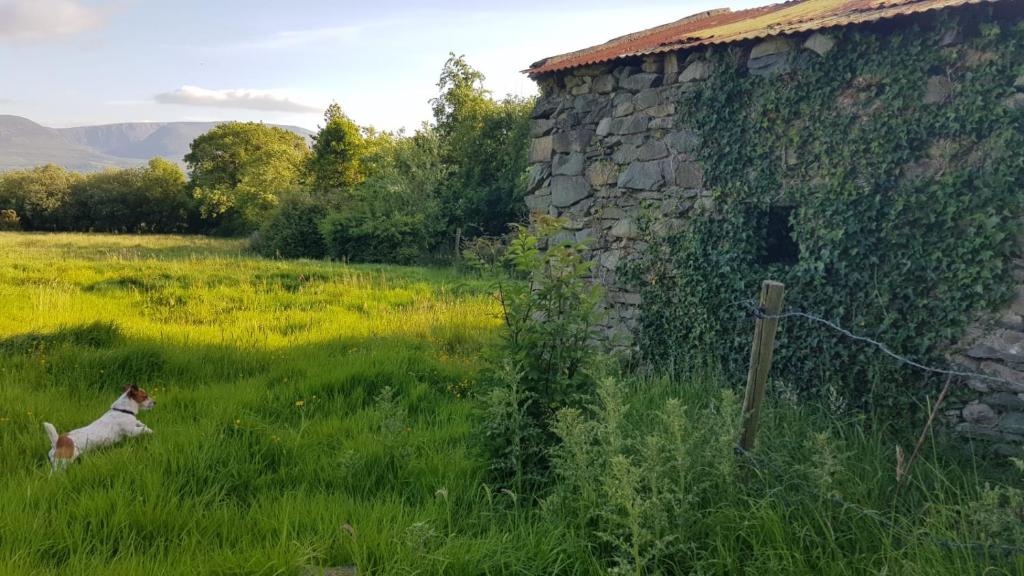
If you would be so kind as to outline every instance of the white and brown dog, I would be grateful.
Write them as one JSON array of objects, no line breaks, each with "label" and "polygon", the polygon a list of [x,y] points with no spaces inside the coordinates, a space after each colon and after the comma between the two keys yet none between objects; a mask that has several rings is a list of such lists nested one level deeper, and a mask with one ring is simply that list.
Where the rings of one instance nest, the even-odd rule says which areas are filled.
[{"label": "white and brown dog", "polygon": [[155,406],[155,401],[150,398],[146,391],[133,384],[126,387],[124,392],[104,415],[89,425],[60,435],[51,423],[44,423],[44,427],[49,437],[51,444],[49,459],[54,470],[65,467],[83,453],[97,448],[114,444],[125,438],[148,434],[154,432],[137,418],[139,411],[151,409]]}]

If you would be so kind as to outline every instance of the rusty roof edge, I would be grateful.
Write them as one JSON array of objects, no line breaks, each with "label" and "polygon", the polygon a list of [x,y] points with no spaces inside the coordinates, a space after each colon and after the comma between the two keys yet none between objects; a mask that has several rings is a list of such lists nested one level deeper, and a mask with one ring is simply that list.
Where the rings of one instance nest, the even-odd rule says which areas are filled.
[{"label": "rusty roof edge", "polygon": [[[972,5],[996,3],[1001,0],[913,0],[897,4],[855,9],[849,12],[774,24],[765,28],[718,37],[692,37],[686,40],[665,43],[641,49],[587,59],[560,67],[559,62],[570,61],[602,48],[608,50],[613,49],[616,42],[640,38],[665,30],[688,19],[684,19],[629,35],[621,36],[606,43],[543,59],[522,72],[535,79],[540,76],[618,60],[677,51],[703,46],[720,45],[781,35],[800,33],[875,22],[883,20]],[[738,15],[743,13],[768,12],[799,3],[800,0],[790,1],[732,13]]]}]

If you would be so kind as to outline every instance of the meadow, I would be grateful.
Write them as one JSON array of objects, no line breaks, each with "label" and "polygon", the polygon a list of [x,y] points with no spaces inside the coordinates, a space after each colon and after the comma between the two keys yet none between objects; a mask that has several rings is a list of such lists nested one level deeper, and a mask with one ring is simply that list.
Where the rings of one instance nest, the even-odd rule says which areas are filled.
[{"label": "meadow", "polygon": [[[0,233],[0,573],[23,575],[316,574],[306,567],[358,566],[361,574],[552,574],[635,573],[750,574],[1019,574],[1024,562],[1011,548],[1023,532],[1013,521],[1020,476],[1009,466],[992,471],[930,442],[910,484],[898,493],[890,440],[838,406],[808,406],[778,387],[769,400],[762,453],[772,464],[745,467],[730,453],[736,420],[735,403],[712,374],[683,382],[654,378],[623,378],[618,394],[606,386],[594,411],[562,421],[559,433],[570,449],[555,458],[558,484],[538,502],[492,484],[481,430],[480,379],[501,336],[502,318],[489,281],[449,270],[258,259],[246,253],[244,242],[191,237]],[[86,424],[104,412],[128,382],[147,388],[158,404],[141,418],[156,434],[87,455],[64,473],[50,475],[43,421],[63,431]]]}]

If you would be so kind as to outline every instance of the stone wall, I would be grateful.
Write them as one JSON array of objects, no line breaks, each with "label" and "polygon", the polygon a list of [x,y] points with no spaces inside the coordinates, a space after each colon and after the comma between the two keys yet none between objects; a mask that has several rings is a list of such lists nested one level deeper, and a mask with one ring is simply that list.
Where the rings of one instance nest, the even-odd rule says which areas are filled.
[{"label": "stone wall", "polygon": [[[645,248],[637,226],[642,213],[657,212],[660,231],[672,232],[696,211],[713,209],[713,198],[704,181],[704,168],[697,159],[702,135],[686,127],[686,111],[677,109],[682,94],[700,85],[715,73],[702,50],[620,60],[538,78],[542,93],[533,114],[527,204],[533,212],[564,218],[571,238],[588,242],[595,280],[607,287],[607,318],[602,328],[605,338],[622,346],[630,346],[639,320],[641,297],[619,279],[620,264]],[[969,383],[975,396],[950,409],[947,415],[962,434],[993,442],[1002,453],[1016,452],[1024,442],[1024,311],[1024,270],[1021,271],[1022,295],[1009,311],[997,320],[983,321],[972,328],[965,353],[957,358],[966,367],[996,374],[1018,384],[1000,384],[978,381]],[[777,76],[808,60],[841,48],[830,34],[816,32],[798,36],[776,37],[733,47],[741,50],[751,75]],[[942,102],[952,89],[946,76],[936,75],[921,89],[924,102]],[[1018,93],[1007,102],[1007,106],[1024,106],[1024,76],[1017,83]],[[945,41],[952,45],[960,41],[955,33]]]},{"label": "stone wall", "polygon": [[[607,287],[607,318],[603,328],[607,339],[628,347],[637,326],[641,296],[618,280],[619,264],[645,246],[639,237],[638,220],[642,211],[658,213],[659,231],[670,232],[678,228],[692,211],[712,208],[711,192],[704,187],[704,170],[695,155],[701,144],[701,135],[677,122],[686,113],[676,109],[682,93],[707,80],[714,71],[700,50],[686,54],[672,53],[581,68],[538,80],[542,91],[532,118],[529,159],[531,166],[526,201],[531,211],[564,218],[575,241],[587,241],[592,251],[595,279]],[[815,33],[800,38],[774,37],[749,46],[747,66],[751,74],[773,76],[789,70],[801,52],[821,57],[836,44],[827,34]]]},{"label": "stone wall", "polygon": [[1014,301],[1007,309],[992,317],[980,320],[970,327],[961,347],[962,351],[953,357],[956,365],[962,369],[998,377],[1001,381],[974,378],[966,381],[969,390],[950,403],[945,414],[948,422],[963,436],[991,444],[997,454],[1008,456],[1024,456],[1024,261],[1018,259],[1014,262],[1016,278],[1020,284]]}]

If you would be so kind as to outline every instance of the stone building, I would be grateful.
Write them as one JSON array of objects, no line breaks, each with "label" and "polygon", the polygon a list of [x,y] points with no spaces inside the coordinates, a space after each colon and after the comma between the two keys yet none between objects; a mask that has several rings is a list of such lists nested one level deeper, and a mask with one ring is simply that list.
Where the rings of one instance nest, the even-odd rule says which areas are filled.
[{"label": "stone building", "polygon": [[[602,328],[608,338],[627,342],[638,326],[641,296],[621,280],[621,263],[645,246],[637,227],[641,209],[658,211],[663,227],[680,227],[693,214],[712,207],[713,197],[705,182],[706,167],[698,159],[703,136],[685,122],[687,111],[678,109],[681,96],[718,72],[709,63],[708,52],[727,46],[745,58],[747,74],[779,78],[809,58],[823,58],[831,51],[844,49],[835,32],[840,27],[885,26],[889,31],[940,12],[954,13],[987,4],[1007,10],[1019,23],[1021,5],[1018,1],[954,0],[799,0],[743,11],[711,10],[662,26],[617,38],[604,44],[538,61],[526,71],[542,89],[531,123],[530,172],[527,203],[531,211],[565,218],[573,238],[590,242],[595,278],[606,287],[608,317]],[[979,320],[959,360],[968,367],[993,373],[1018,384],[973,382],[981,398],[949,413],[965,433],[1008,446],[1024,442],[1024,286],[1019,299],[999,318]],[[924,102],[942,102],[952,89],[946,77],[936,74],[920,89]],[[1006,106],[1024,106],[1024,74]],[[955,31],[942,42],[958,43]]]}]

